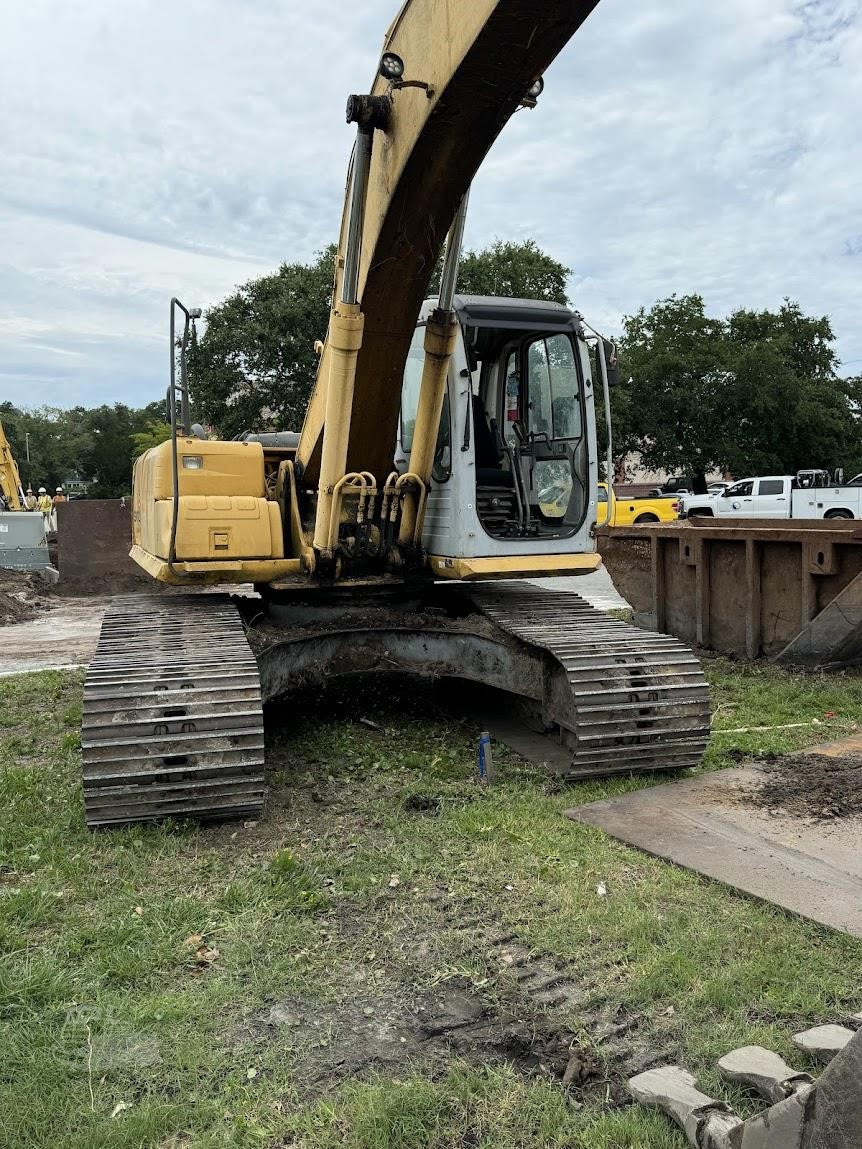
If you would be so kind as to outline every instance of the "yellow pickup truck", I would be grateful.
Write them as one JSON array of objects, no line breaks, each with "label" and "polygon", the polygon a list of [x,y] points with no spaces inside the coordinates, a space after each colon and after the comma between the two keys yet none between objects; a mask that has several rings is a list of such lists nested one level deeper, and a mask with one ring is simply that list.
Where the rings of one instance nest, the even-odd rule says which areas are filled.
[{"label": "yellow pickup truck", "polygon": [[608,487],[606,483],[598,483],[598,498],[599,504],[597,525],[619,526],[673,521],[678,519],[681,506],[678,497],[672,495],[661,497],[639,497],[620,499],[612,491],[610,513],[608,517]]}]

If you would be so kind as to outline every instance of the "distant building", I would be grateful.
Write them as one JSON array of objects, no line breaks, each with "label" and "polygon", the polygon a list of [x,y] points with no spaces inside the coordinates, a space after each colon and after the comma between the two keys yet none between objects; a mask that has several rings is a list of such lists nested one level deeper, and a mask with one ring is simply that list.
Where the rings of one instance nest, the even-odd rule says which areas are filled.
[{"label": "distant building", "polygon": [[63,480],[62,485],[67,496],[86,496],[87,492],[95,480],[85,478],[75,473]]}]

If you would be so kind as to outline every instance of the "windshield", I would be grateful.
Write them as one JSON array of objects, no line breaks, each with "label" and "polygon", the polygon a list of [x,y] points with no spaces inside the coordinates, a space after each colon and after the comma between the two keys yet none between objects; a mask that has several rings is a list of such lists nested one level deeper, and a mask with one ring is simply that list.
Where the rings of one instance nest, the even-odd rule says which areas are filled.
[{"label": "windshield", "polygon": [[578,438],[581,433],[581,414],[578,399],[578,382],[572,344],[568,335],[557,334],[535,340],[528,346],[527,361],[528,430],[538,434],[546,434],[550,439],[563,440]]},{"label": "windshield", "polygon": [[[528,433],[547,438],[548,444],[578,439],[582,432],[582,420],[578,389],[578,378],[571,339],[566,334],[555,334],[534,340],[527,346],[527,402],[526,421]],[[565,517],[572,489],[572,473],[569,458],[537,459],[534,468],[534,480],[539,492],[539,510],[546,519],[559,521]]]}]

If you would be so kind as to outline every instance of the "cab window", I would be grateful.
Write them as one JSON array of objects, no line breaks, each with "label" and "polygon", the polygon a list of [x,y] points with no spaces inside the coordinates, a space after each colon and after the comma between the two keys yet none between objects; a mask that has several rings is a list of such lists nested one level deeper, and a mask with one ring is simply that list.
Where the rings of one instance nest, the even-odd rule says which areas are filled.
[{"label": "cab window", "polygon": [[729,498],[752,495],[753,491],[753,480],[746,482],[742,482],[728,488],[724,493],[724,497]]},{"label": "cab window", "polygon": [[521,384],[520,371],[517,352],[513,351],[508,357],[506,366],[505,381],[504,416],[505,439],[512,447],[517,446],[518,440],[514,430],[514,424],[522,418]]},{"label": "cab window", "polygon": [[424,364],[424,340],[425,330],[424,326],[418,326],[414,332],[407,358],[403,378],[401,400],[401,446],[408,454],[412,446],[422,373]]},{"label": "cab window", "polygon": [[572,344],[568,336],[557,334],[552,336],[535,340],[528,347],[527,356],[528,429],[535,434],[544,434],[555,440],[579,438],[582,432],[577,372]]}]

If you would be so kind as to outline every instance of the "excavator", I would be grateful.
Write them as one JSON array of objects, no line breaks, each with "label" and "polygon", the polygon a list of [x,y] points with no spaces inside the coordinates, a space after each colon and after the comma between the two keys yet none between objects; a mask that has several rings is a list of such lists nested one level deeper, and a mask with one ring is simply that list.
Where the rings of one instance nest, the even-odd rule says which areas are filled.
[{"label": "excavator", "polygon": [[18,468],[2,423],[0,421],[0,492],[4,497],[8,511],[18,511],[24,509],[23,492]]},{"label": "excavator", "polygon": [[[134,466],[131,557],[155,579],[190,592],[127,597],[109,608],[86,682],[82,744],[86,817],[90,827],[190,816],[202,819],[254,817],[265,799],[263,705],[304,686],[372,672],[477,682],[493,689],[554,747],[553,766],[568,778],[697,766],[709,732],[708,688],[695,655],[670,636],[646,632],[594,609],[575,593],[534,585],[534,580],[588,574],[601,566],[594,535],[604,512],[598,501],[597,396],[608,419],[616,349],[574,309],[548,301],[459,295],[457,277],[470,183],[509,118],[540,103],[544,71],[586,20],[598,0],[407,0],[387,31],[370,92],[348,97],[346,118],[356,132],[339,238],[329,322],[302,430],[243,434],[237,441],[214,440],[191,422],[187,359],[198,311],[173,300],[170,311],[170,440],[145,452]],[[438,258],[445,248],[439,293],[426,298]],[[258,597],[229,596],[230,585],[252,583]],[[538,494],[552,485],[566,495],[544,503]]]}]

